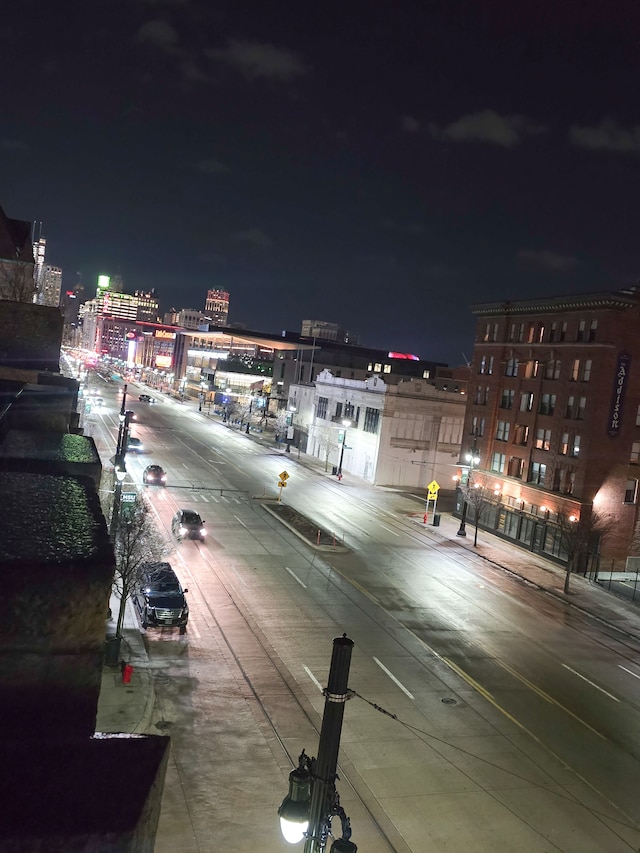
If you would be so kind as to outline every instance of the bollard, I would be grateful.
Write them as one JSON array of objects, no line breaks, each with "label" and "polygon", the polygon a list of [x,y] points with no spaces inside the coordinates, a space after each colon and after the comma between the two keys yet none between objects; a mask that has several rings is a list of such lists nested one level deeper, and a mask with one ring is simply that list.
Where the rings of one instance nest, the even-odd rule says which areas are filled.
[{"label": "bollard", "polygon": [[133,670],[133,666],[129,663],[125,663],[122,668],[122,683],[127,684],[131,683],[131,678]]}]

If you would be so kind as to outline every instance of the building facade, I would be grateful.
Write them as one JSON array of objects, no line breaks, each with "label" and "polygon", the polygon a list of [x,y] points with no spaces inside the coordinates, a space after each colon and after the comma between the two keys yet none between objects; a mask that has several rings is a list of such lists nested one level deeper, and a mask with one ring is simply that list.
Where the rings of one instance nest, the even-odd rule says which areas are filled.
[{"label": "building facade", "polygon": [[227,291],[216,289],[210,289],[207,294],[204,312],[208,321],[215,325],[222,326],[228,325],[229,305],[230,297]]},{"label": "building facade", "polygon": [[640,477],[640,337],[640,290],[633,287],[619,291],[472,306],[477,323],[461,460],[472,448],[479,461],[473,478],[486,484],[498,497],[482,525],[525,547],[565,562],[569,559],[566,531],[568,521],[593,534],[585,537],[594,553],[598,547],[600,560],[623,568],[629,556],[640,554],[638,523],[638,484]]}]

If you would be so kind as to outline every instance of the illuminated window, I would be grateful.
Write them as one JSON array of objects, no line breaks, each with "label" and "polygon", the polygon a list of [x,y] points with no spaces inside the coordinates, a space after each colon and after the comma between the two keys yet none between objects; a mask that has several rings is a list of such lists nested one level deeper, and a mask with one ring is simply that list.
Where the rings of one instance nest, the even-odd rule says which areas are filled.
[{"label": "illuminated window", "polygon": [[506,458],[505,454],[498,453],[494,453],[492,458],[491,467],[492,472],[500,473],[504,473],[505,466],[506,462]]},{"label": "illuminated window", "polygon": [[497,423],[496,436],[496,440],[501,441],[509,441],[510,423],[511,422],[499,421]]},{"label": "illuminated window", "polygon": [[624,499],[624,503],[635,504],[637,500],[638,483],[638,479],[631,479],[627,480]]},{"label": "illuminated window", "polygon": [[633,442],[632,445],[630,457],[630,464],[639,464],[640,460],[640,442]]},{"label": "illuminated window", "polygon": [[384,366],[384,370],[383,372],[387,374],[390,374],[392,370],[392,368],[391,364],[385,364]]}]

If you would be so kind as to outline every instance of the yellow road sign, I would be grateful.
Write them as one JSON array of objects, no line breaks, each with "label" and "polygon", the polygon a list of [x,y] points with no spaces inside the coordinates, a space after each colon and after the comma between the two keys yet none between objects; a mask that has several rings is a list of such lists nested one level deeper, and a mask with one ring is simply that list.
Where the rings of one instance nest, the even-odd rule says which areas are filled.
[{"label": "yellow road sign", "polygon": [[285,470],[279,474],[279,476],[280,480],[285,481],[290,477],[288,476],[290,476],[286,470]]},{"label": "yellow road sign", "polygon": [[284,488],[288,485],[287,484],[285,480],[280,480],[278,484],[278,485],[280,488]]},{"label": "yellow road sign", "polygon": [[440,486],[437,481],[433,480],[427,485],[427,489],[429,493],[437,493],[440,488]]}]

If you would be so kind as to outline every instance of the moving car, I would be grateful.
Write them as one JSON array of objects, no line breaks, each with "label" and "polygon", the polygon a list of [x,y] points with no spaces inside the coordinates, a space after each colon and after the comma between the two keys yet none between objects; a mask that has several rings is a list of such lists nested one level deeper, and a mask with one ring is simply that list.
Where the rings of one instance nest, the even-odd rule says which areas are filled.
[{"label": "moving car", "polygon": [[127,440],[127,450],[135,452],[142,452],[144,448],[143,442],[138,438],[133,436],[129,436]]},{"label": "moving car", "polygon": [[197,512],[189,509],[179,509],[172,518],[172,534],[179,540],[186,538],[204,541],[206,535],[206,531],[204,527],[205,523]]},{"label": "moving car", "polygon": [[143,470],[143,483],[146,485],[152,484],[165,486],[167,477],[165,471],[160,465],[154,464],[150,464]]},{"label": "moving car", "polygon": [[167,562],[149,562],[142,565],[139,583],[134,591],[133,598],[134,605],[138,611],[143,628],[156,627],[179,627],[181,635],[186,633],[189,611],[185,596],[188,590],[183,589],[171,565]]},{"label": "moving car", "polygon": [[103,398],[99,396],[95,396],[92,401],[93,403],[96,407],[100,407],[104,405],[104,400]]},{"label": "moving car", "polygon": [[140,402],[154,403],[155,402],[154,398],[147,394],[140,394],[138,398]]},{"label": "moving car", "polygon": [[125,413],[126,416],[128,416],[129,421],[136,421],[138,420],[137,416],[135,412],[131,410],[127,410]]}]

